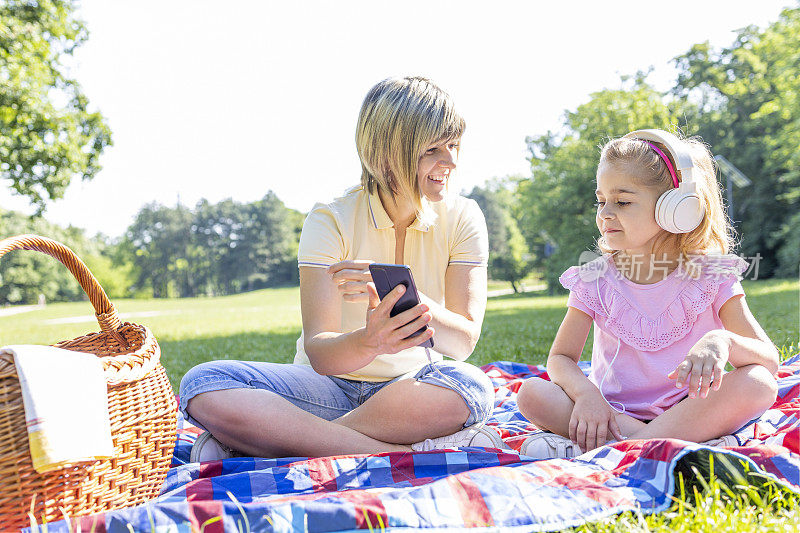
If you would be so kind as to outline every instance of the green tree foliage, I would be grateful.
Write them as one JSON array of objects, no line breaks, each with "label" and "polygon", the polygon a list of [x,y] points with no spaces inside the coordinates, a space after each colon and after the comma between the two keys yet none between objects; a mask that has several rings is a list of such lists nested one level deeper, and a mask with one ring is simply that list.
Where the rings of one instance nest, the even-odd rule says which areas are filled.
[{"label": "green tree foliage", "polygon": [[[40,294],[44,295],[47,301],[65,301],[82,299],[86,296],[67,268],[55,259],[41,252],[27,251],[14,251],[5,255],[0,261],[0,305],[11,304],[35,304]],[[122,269],[112,267],[109,255],[112,250],[102,237],[87,238],[81,229],[70,227],[65,229],[50,223],[40,217],[30,217],[10,211],[0,211],[0,238],[29,233],[41,235],[63,243],[74,251],[84,262],[110,297],[127,296],[131,284],[130,273]]]},{"label": "green tree foliage", "polygon": [[674,93],[690,102],[690,120],[715,152],[723,155],[754,181],[749,188],[734,190],[735,218],[742,237],[740,252],[746,256],[761,255],[760,274],[796,275],[799,259],[797,233],[800,229],[800,219],[795,215],[800,199],[800,60],[800,8],[785,9],[778,20],[763,30],[753,26],[740,30],[735,42],[729,47],[714,51],[707,42],[693,46],[686,54],[675,60],[680,72]]},{"label": "green tree foliage", "polygon": [[150,289],[155,297],[229,294],[266,287],[298,282],[296,262],[297,245],[304,216],[288,208],[270,191],[261,200],[247,204],[226,200],[214,205],[202,199],[193,211],[183,206],[168,207],[157,204],[150,204],[142,208],[120,244],[117,260],[120,264],[129,261],[134,265],[137,289]]},{"label": "green tree foliage", "polygon": [[697,44],[675,60],[679,73],[670,101],[647,85],[643,73],[626,82],[631,87],[594,93],[589,102],[566,114],[562,130],[528,139],[533,177],[519,182],[516,219],[552,290],[558,286],[557,277],[566,267],[577,262],[582,251],[593,248],[597,234],[594,223],[593,194],[598,148],[606,139],[642,127],[674,128],[680,116],[686,134],[698,134],[712,146],[713,153],[723,155],[752,179],[752,186],[734,191],[734,215],[741,238],[740,254],[753,257],[760,253],[759,275],[796,276],[800,257],[800,106],[800,8],[785,9],[777,21],[762,31],[753,26],[741,30],[732,46],[714,51],[708,43]]},{"label": "green tree foliage", "polygon": [[494,280],[501,280],[510,282],[514,291],[519,293],[519,284],[530,271],[533,265],[529,250],[516,221],[512,216],[513,203],[515,199],[511,189],[507,184],[496,181],[481,187],[474,187],[468,197],[476,201],[482,210],[486,220],[489,237],[489,277]]},{"label": "green tree foliage", "polygon": [[262,287],[299,282],[299,273],[297,267],[297,257],[300,234],[305,217],[299,212],[286,208],[276,195],[270,191],[259,201],[249,205],[249,223],[245,230],[245,238],[247,245],[247,260],[252,266],[252,272],[248,274],[246,289],[250,290]]},{"label": "green tree foliage", "polygon": [[[266,287],[298,283],[298,273],[296,261],[299,237],[304,215],[288,208],[270,191],[261,200],[246,204],[226,200],[217,204],[201,201],[194,210],[183,206],[167,207],[155,203],[144,206],[119,243],[109,243],[102,235],[88,240],[78,228],[62,228],[39,217],[29,217],[13,212],[0,212],[0,238],[27,233],[40,234],[66,244],[84,261],[110,297],[137,296],[174,297],[227,294]],[[74,300],[84,298],[83,292],[66,268],[55,260],[41,253],[14,251],[0,260],[0,304],[35,303],[41,293],[50,301]]]},{"label": "green tree foliage", "polygon": [[89,242],[101,245],[103,249],[80,256],[84,262],[110,298],[120,298],[133,296],[132,289],[134,285],[133,267],[131,263],[118,264],[113,260],[116,252],[116,246],[95,239]]},{"label": "green tree foliage", "polygon": [[89,104],[78,83],[68,76],[65,63],[74,51],[88,36],[83,23],[74,17],[74,2],[67,0],[1,0],[0,5],[0,178],[8,181],[15,192],[26,197],[42,211],[47,200],[61,198],[73,177],[91,179],[100,169],[98,158],[106,146],[110,144],[110,131],[99,113],[89,111]]},{"label": "green tree foliage", "polygon": [[595,248],[595,242],[599,234],[595,224],[595,175],[601,146],[610,138],[622,135],[634,129],[649,128],[674,129],[678,123],[677,114],[666,105],[661,94],[646,83],[642,74],[624,82],[631,86],[593,93],[588,102],[580,106],[573,112],[566,113],[562,130],[527,139],[533,177],[519,182],[516,216],[525,239],[538,258],[537,266],[543,269],[545,279],[551,292],[559,287],[558,277],[569,266],[577,264],[581,253]]},{"label": "green tree foliage", "polygon": [[134,222],[128,229],[120,246],[119,260],[132,261],[136,278],[136,286],[152,288],[153,297],[182,296],[192,295],[199,282],[195,277],[196,268],[201,266],[202,258],[198,263],[191,236],[191,228],[193,216],[189,209],[180,205],[172,208],[153,203],[145,206],[140,210]]}]

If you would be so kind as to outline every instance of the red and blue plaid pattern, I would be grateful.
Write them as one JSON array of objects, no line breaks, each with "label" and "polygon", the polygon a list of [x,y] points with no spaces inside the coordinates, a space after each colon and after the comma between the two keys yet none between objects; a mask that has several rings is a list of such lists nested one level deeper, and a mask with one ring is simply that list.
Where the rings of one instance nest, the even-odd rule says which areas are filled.
[{"label": "red and blue plaid pattern", "polygon": [[[739,447],[713,448],[676,440],[627,441],[606,446],[572,460],[534,460],[510,450],[471,448],[463,450],[308,458],[255,459],[239,458],[197,465],[186,462],[198,429],[184,424],[179,432],[174,462],[160,497],[147,505],[74,519],[71,530],[124,532],[157,529],[161,531],[332,531],[425,529],[485,529],[509,531],[557,530],[632,509],[648,513],[666,510],[676,489],[676,472],[684,462],[702,466],[712,452],[718,464],[727,462],[755,470],[800,493],[800,354],[783,364],[779,373],[780,394],[773,408],[735,434]],[[507,444],[516,449],[534,428],[516,411],[516,392],[522,380],[534,376],[547,377],[543,367],[501,362],[483,367],[496,386],[496,408],[490,423],[498,428]],[[48,523],[48,531],[69,531],[67,522]]]}]

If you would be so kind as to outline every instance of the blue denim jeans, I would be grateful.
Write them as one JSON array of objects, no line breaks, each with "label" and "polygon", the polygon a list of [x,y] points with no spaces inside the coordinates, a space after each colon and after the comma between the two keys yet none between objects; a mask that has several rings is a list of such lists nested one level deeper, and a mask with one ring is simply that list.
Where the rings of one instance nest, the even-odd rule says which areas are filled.
[{"label": "blue denim jeans", "polygon": [[198,394],[225,389],[250,388],[270,391],[284,398],[301,409],[327,420],[336,419],[364,403],[382,388],[400,379],[413,379],[453,390],[463,398],[470,412],[464,427],[487,420],[494,408],[494,390],[490,380],[479,368],[467,363],[447,360],[427,364],[416,372],[403,375],[389,381],[379,382],[356,381],[330,376],[320,375],[309,365],[225,360],[217,360],[194,366],[183,378],[180,385],[179,407],[185,418],[203,429],[202,424],[190,417],[186,410],[189,400]]}]

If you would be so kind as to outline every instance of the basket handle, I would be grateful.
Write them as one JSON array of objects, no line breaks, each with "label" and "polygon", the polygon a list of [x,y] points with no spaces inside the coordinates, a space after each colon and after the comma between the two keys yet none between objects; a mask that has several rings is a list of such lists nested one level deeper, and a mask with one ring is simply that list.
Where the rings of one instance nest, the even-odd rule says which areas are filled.
[{"label": "basket handle", "polygon": [[67,267],[79,283],[91,302],[95,310],[95,316],[102,331],[111,334],[124,345],[128,344],[124,337],[116,332],[122,324],[115,308],[108,298],[102,287],[91,273],[88,268],[74,252],[66,246],[56,241],[33,234],[25,234],[3,239],[0,243],[0,258],[8,252],[16,250],[32,250],[42,252],[55,258]]}]

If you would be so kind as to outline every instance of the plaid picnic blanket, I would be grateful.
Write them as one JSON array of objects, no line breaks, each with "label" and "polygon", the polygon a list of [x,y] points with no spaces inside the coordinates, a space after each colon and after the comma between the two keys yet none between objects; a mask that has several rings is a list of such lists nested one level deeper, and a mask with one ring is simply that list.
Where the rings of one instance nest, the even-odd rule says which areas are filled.
[{"label": "plaid picnic blanket", "polygon": [[[516,393],[522,380],[534,376],[547,377],[544,367],[498,361],[483,367],[496,387],[496,408],[490,423],[499,429],[511,450],[468,448],[462,450],[307,458],[256,459],[238,458],[201,464],[186,462],[198,429],[184,423],[180,427],[173,465],[159,498],[146,505],[74,519],[71,531],[131,531],[203,531],[207,533],[241,531],[400,531],[413,529],[450,530],[554,531],[629,510],[651,513],[668,509],[676,492],[677,471],[689,473],[694,466],[704,475],[714,462],[716,475],[736,481],[738,476],[755,472],[760,480],[771,480],[800,493],[800,354],[783,363],[779,373],[780,392],[774,407],[736,433],[737,447],[713,448],[672,439],[622,442],[600,448],[572,460],[535,460],[514,451],[534,428],[517,413]],[[70,526],[65,521],[48,524],[48,532],[68,531]]]}]

